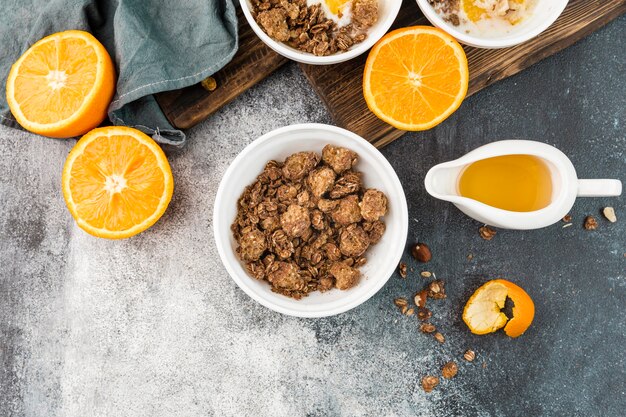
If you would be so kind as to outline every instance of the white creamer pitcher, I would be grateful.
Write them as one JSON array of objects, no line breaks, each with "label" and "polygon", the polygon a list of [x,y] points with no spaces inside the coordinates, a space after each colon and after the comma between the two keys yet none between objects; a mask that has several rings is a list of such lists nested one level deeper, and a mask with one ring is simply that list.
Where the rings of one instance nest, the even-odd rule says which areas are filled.
[{"label": "white creamer pitcher", "polygon": [[[619,196],[622,190],[621,181],[613,179],[578,179],[574,166],[566,155],[555,147],[540,142],[525,140],[504,140],[482,146],[455,160],[436,165],[429,170],[425,178],[426,189],[433,197],[451,202],[467,215],[485,224],[508,229],[534,229],[548,226],[561,220],[571,209],[577,197],[596,197]],[[549,205],[539,210],[527,212],[517,212],[500,209],[460,195],[458,191],[458,179],[464,168],[473,162],[503,155],[530,155],[542,158],[549,168],[552,176],[552,197]]]}]

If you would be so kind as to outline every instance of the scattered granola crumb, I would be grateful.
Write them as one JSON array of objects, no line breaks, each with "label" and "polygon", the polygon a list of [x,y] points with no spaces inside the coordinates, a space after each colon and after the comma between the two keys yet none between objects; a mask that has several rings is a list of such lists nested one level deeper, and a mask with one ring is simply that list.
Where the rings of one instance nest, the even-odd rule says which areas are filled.
[{"label": "scattered granola crumb", "polygon": [[573,223],[568,223],[564,225],[563,224],[562,228],[565,228],[569,227],[573,225]]},{"label": "scattered granola crumb", "polygon": [[433,325],[429,323],[422,323],[420,326],[420,330],[421,332],[429,334],[429,333],[433,333],[436,331],[436,327]]},{"label": "scattered granola crumb", "polygon": [[611,223],[615,223],[617,220],[617,219],[614,208],[612,207],[605,207],[603,210],[603,214]]},{"label": "scattered granola crumb", "polygon": [[470,253],[470,254],[467,255],[467,260],[470,261],[473,259],[474,255]]},{"label": "scattered granola crumb", "polygon": [[563,222],[568,223],[572,221],[572,216],[570,214],[566,214],[568,215],[565,215],[562,219]]},{"label": "scattered granola crumb", "polygon": [[412,316],[414,313],[414,308],[409,308],[404,314],[407,316]]},{"label": "scattered granola crumb", "polygon": [[404,262],[400,262],[398,266],[398,271],[400,276],[404,279],[407,277],[407,266]]},{"label": "scattered granola crumb", "polygon": [[474,361],[474,360],[476,356],[474,351],[470,349],[468,349],[464,354],[463,356],[466,361],[470,362]]},{"label": "scattered granola crumb", "polygon": [[210,76],[206,78],[201,82],[201,86],[206,90],[210,92],[215,90],[217,87],[216,79]]},{"label": "scattered granola crumb", "polygon": [[401,308],[403,307],[407,307],[408,303],[408,300],[405,298],[396,298],[395,300],[394,298],[394,303],[397,307]]},{"label": "scattered granola crumb", "polygon": [[439,383],[439,378],[435,376],[429,376],[422,377],[422,381],[421,381],[424,391],[428,393],[432,391]]},{"label": "scattered granola crumb", "polygon": [[445,342],[445,338],[442,333],[438,332],[437,331],[434,335],[434,337],[438,342],[443,344]]},{"label": "scattered granola crumb", "polygon": [[424,307],[419,307],[418,305],[418,313],[417,315],[420,320],[425,321],[431,318],[432,317],[432,313],[428,308]]},{"label": "scattered granola crumb", "polygon": [[425,288],[423,290],[419,292],[414,296],[414,300],[415,304],[419,307],[425,307],[427,298],[428,292]]},{"label": "scattered granola crumb", "polygon": [[493,229],[486,225],[484,225],[479,229],[479,233],[481,237],[485,240],[490,240],[495,236],[497,232]]},{"label": "scattered granola crumb", "polygon": [[447,363],[442,367],[442,376],[447,379],[451,379],[455,377],[456,376],[458,371],[458,367],[455,362],[451,361]]},{"label": "scattered granola crumb", "polygon": [[482,367],[484,369],[486,369],[487,365],[488,364],[484,361],[483,360]]},{"label": "scattered granola crumb", "polygon": [[598,225],[597,222],[597,220],[592,216],[587,216],[585,219],[584,224],[584,228],[587,230],[596,230]]},{"label": "scattered granola crumb", "polygon": [[432,275],[432,273],[428,271],[424,271],[419,274],[424,278],[430,278]]},{"label": "scattered granola crumb", "polygon": [[447,297],[445,293],[444,282],[441,280],[437,280],[430,282],[428,285],[428,297],[435,299],[443,299]]}]

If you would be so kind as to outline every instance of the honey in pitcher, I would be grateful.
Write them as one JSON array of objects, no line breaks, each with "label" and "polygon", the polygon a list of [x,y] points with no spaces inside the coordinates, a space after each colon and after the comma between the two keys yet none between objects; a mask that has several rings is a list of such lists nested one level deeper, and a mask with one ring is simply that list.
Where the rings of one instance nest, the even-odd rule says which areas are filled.
[{"label": "honey in pitcher", "polygon": [[530,155],[514,154],[516,155],[505,155],[483,159],[470,164],[461,172],[458,182],[458,191],[461,196],[473,199],[493,207],[505,210],[520,212],[529,212],[544,208],[550,204],[552,195],[552,176],[549,168],[545,161],[538,157]]}]

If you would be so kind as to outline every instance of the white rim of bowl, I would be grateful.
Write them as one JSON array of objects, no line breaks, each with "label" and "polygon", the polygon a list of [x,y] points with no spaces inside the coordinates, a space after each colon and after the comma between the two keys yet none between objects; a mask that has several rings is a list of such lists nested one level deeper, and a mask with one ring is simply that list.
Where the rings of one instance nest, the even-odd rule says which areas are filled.
[{"label": "white rim of bowl", "polygon": [[[315,318],[326,317],[340,314],[350,310],[366,302],[372,297],[388,282],[401,259],[408,235],[408,207],[402,185],[394,169],[381,152],[370,143],[358,135],[345,129],[330,125],[315,123],[305,123],[286,126],[271,131],[254,140],[241,151],[230,164],[223,176],[216,194],[213,210],[213,226],[214,238],[222,263],[230,276],[240,289],[244,291],[248,296],[268,309],[290,316],[306,318]],[[317,129],[345,135],[359,142],[371,152],[380,156],[377,160],[381,163],[386,170],[393,174],[391,180],[401,192],[399,196],[402,205],[398,209],[398,215],[401,220],[402,236],[398,236],[402,250],[398,250],[383,275],[387,275],[386,279],[381,279],[379,283],[351,302],[333,310],[317,312],[298,311],[285,307],[275,305],[260,297],[245,284],[241,278],[226,260],[226,248],[221,243],[224,237],[218,227],[217,208],[222,205],[223,195],[226,191],[225,183],[241,160],[245,158],[258,146],[278,135],[285,133],[301,130],[302,129]],[[253,279],[247,275],[246,279]]]},{"label": "white rim of bowl", "polygon": [[368,36],[366,40],[344,53],[337,53],[327,56],[318,56],[308,53],[299,51],[271,38],[262,30],[253,17],[247,0],[239,0],[244,14],[249,24],[258,37],[268,46],[274,51],[287,58],[295,61],[313,65],[328,65],[347,61],[360,55],[368,50],[386,34],[396,18],[402,5],[402,0],[382,0],[393,2],[393,6],[386,18],[381,24],[384,29],[381,29],[381,35],[377,37]]},{"label": "white rim of bowl", "polygon": [[435,26],[440,28],[448,33],[460,42],[470,46],[487,49],[494,49],[510,47],[523,43],[532,39],[539,35],[551,26],[560,16],[568,3],[568,0],[561,0],[561,5],[555,8],[550,16],[540,25],[522,35],[509,37],[502,39],[489,39],[473,36],[457,30],[454,26],[444,20],[426,0],[416,0],[419,7],[426,18]]}]

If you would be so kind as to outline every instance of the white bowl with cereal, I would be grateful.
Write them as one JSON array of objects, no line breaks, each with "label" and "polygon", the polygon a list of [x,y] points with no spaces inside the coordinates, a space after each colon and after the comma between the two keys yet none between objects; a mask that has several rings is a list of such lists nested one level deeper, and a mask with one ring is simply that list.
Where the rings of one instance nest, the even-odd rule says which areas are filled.
[{"label": "white bowl with cereal", "polygon": [[269,309],[288,315],[302,317],[321,317],[335,315],[357,307],[379,291],[396,270],[405,247],[408,230],[408,212],[406,198],[397,175],[385,157],[372,145],[354,133],[334,126],[319,124],[302,124],[284,127],[265,134],[248,145],[233,161],[222,178],[216,195],[213,217],[213,230],[217,248],[226,270],[239,287],[252,298]]},{"label": "white bowl with cereal", "polygon": [[492,49],[509,47],[523,43],[539,35],[555,22],[567,5],[568,0],[417,0],[417,4],[427,19],[435,26],[447,32],[463,44],[479,48]]},{"label": "white bowl with cereal", "polygon": [[240,0],[241,7],[249,24],[262,41],[276,52],[291,60],[314,65],[326,65],[347,61],[360,55],[368,50],[388,31],[399,12],[403,0]]}]

